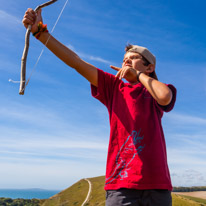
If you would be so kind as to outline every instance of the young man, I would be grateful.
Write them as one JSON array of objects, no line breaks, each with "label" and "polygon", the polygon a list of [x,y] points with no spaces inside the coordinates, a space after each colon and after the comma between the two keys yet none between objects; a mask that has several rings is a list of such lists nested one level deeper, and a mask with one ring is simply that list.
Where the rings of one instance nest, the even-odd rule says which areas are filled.
[{"label": "young man", "polygon": [[[32,32],[43,44],[50,38],[46,46],[59,58],[86,78],[91,84],[92,95],[104,104],[107,108],[109,112],[110,126],[110,140],[108,152],[106,175],[105,189],[107,193],[106,202],[106,206],[121,206],[125,205],[136,206],[172,206],[171,192],[172,188],[168,166],[165,141],[161,121],[163,113],[172,110],[176,99],[176,89],[171,85],[167,85],[158,81],[155,71],[156,58],[148,49],[135,45],[130,45],[126,47],[126,53],[123,61],[122,68],[112,66],[110,67],[118,71],[116,76],[105,72],[82,60],[72,51],[59,42],[47,32],[45,28],[37,25],[42,19],[40,10],[36,15],[32,9],[28,9],[25,14],[23,21],[24,26],[32,25]],[[128,83],[122,81],[123,77]]]}]

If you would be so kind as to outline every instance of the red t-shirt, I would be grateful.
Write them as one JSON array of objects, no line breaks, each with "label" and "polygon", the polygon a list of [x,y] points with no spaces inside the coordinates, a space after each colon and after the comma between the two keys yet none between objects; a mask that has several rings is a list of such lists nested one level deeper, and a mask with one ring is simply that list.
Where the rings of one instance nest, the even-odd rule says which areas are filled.
[{"label": "red t-shirt", "polygon": [[165,140],[161,123],[161,119],[164,111],[167,112],[173,109],[176,98],[176,90],[173,85],[168,85],[173,93],[173,98],[171,102],[168,106],[160,106],[152,97],[145,87],[140,83],[133,85],[125,83],[114,76],[114,75],[98,70],[98,87],[92,86],[92,95],[104,104],[107,108],[109,113],[110,127],[110,137],[107,160],[105,190],[114,190],[122,188],[139,189],[143,190],[148,189],[165,189],[172,190],[172,186],[167,161],[167,157]]}]

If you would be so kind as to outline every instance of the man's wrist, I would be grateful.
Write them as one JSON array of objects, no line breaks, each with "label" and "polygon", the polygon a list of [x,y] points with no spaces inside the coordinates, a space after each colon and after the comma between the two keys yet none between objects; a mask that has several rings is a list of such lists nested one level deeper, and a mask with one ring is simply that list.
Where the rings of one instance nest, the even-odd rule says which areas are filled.
[{"label": "man's wrist", "polygon": [[42,23],[42,22],[41,20],[38,24],[38,30],[32,34],[34,35],[33,36],[37,38],[35,39],[39,39],[39,38],[42,33],[48,33],[47,25]]},{"label": "man's wrist", "polygon": [[143,72],[139,71],[137,75],[137,81],[140,82],[139,78],[140,76]]}]

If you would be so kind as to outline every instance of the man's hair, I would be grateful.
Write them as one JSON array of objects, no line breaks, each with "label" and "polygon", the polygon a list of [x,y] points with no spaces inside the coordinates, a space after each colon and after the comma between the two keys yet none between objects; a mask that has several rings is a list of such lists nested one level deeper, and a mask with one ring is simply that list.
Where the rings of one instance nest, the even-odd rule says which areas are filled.
[{"label": "man's hair", "polygon": [[[135,51],[135,48],[134,50],[132,49],[134,46],[130,44],[127,44],[125,47],[125,51],[126,53],[129,52],[139,53],[137,54],[141,55],[143,61],[143,65],[146,66],[150,65],[151,63],[143,56],[139,52]],[[154,70],[153,72],[149,74],[149,76],[157,80],[158,80],[157,76]]]},{"label": "man's hair", "polygon": [[[142,59],[144,62],[144,64],[142,65],[149,66],[147,65],[151,64],[148,60],[139,53],[137,52],[134,51],[136,50],[132,50],[133,46],[134,45],[129,44],[128,45],[127,44],[125,48],[126,54],[128,52],[133,52],[137,53],[141,55]],[[131,51],[129,51],[129,50],[130,50]]]}]

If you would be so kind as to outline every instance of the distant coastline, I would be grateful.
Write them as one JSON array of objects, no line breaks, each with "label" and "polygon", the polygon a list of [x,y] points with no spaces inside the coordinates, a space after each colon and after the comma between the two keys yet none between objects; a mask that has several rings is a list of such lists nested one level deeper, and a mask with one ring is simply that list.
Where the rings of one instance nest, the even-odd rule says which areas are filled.
[{"label": "distant coastline", "polygon": [[0,197],[7,198],[18,199],[16,198],[29,199],[34,199],[32,198],[39,199],[47,199],[60,192],[62,190],[49,190],[34,188],[32,189],[0,189]]}]

